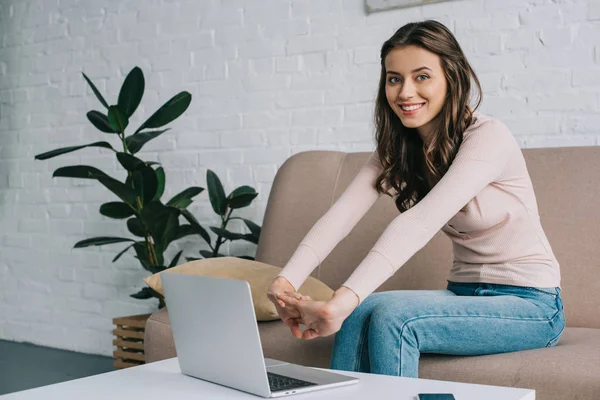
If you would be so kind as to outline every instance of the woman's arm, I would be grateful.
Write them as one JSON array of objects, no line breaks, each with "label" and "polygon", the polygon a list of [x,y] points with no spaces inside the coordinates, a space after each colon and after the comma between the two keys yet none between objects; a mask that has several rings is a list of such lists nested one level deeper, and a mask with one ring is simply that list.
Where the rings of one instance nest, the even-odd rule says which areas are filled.
[{"label": "woman's arm", "polygon": [[372,206],[380,195],[375,188],[375,183],[382,170],[381,164],[375,150],[343,193],[324,215],[317,221],[301,242],[293,255],[278,276],[284,276],[291,284],[297,290],[315,268],[322,262],[341,240],[347,236],[358,222]]},{"label": "woman's arm", "polygon": [[433,237],[446,223],[487,185],[502,178],[502,174],[511,156],[520,151],[519,145],[509,130],[499,121],[489,120],[465,137],[450,168],[442,178],[420,202],[394,219],[382,234],[366,257],[343,285],[356,293],[361,302],[391,276]]}]

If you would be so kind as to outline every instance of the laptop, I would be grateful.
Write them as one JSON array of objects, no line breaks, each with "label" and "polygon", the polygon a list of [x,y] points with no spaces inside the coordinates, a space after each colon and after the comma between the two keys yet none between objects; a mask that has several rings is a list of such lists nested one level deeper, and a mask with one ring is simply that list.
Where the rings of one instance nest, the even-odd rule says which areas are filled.
[{"label": "laptop", "polygon": [[266,398],[278,397],[343,386],[358,383],[358,378],[271,359],[264,359],[249,283],[242,280],[197,276],[166,272],[161,274],[161,280],[163,287],[180,368],[183,374]]}]

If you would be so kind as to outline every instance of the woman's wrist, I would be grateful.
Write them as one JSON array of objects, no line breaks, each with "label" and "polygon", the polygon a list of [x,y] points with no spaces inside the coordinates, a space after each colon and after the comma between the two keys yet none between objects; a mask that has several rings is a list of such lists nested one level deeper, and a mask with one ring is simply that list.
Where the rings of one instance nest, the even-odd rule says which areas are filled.
[{"label": "woman's wrist", "polygon": [[283,285],[288,286],[288,285],[294,290],[292,291],[297,291],[296,289],[287,278],[281,275],[279,275],[275,277],[275,278],[272,282],[272,284],[279,285]]},{"label": "woman's wrist", "polygon": [[358,295],[353,291],[349,287],[342,286],[335,291],[330,301],[334,304],[339,305],[343,308],[352,308],[352,310],[358,306],[360,302]]}]

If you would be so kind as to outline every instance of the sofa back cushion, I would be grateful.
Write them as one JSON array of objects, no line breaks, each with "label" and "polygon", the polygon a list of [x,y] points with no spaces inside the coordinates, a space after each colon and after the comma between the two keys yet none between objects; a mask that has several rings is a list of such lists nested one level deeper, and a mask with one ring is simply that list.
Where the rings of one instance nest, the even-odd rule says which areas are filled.
[{"label": "sofa back cushion", "polygon": [[[597,181],[600,176],[600,146],[555,148],[522,149],[537,197],[541,221],[561,268],[562,282],[561,286],[568,326],[591,327],[600,328],[600,242],[600,186]],[[316,150],[296,154],[288,159],[277,172],[269,197],[255,260],[281,267],[285,265],[306,233],[342,193],[369,156],[369,152],[350,153]],[[389,195],[381,197],[350,233],[313,272],[313,276],[335,289],[344,282],[373,246],[387,226],[399,213]],[[452,242],[440,231],[393,276],[380,287],[378,291],[398,289],[408,290],[423,289],[445,289],[452,260]]]}]

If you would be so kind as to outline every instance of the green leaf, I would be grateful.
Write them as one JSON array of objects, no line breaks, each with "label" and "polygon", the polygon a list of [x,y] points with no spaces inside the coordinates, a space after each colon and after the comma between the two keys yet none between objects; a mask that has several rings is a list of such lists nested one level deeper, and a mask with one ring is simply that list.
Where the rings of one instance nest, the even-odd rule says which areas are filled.
[{"label": "green leaf", "polygon": [[245,240],[258,245],[258,238],[251,234],[243,234],[243,236],[241,239]]},{"label": "green leaf", "polygon": [[130,217],[134,214],[134,210],[130,206],[125,203],[121,202],[107,202],[109,203],[102,204],[99,211],[103,215],[111,218],[118,219],[122,219]]},{"label": "green leaf", "polygon": [[253,235],[257,237],[257,238],[260,236],[261,232],[261,227],[250,220],[242,218],[242,219]]},{"label": "green leaf", "polygon": [[233,240],[237,240],[244,239],[244,235],[242,234],[232,232],[228,231],[225,229],[214,227],[209,227],[214,233],[225,238],[226,239],[233,241]]},{"label": "green leaf", "polygon": [[136,253],[138,259],[144,268],[153,274],[161,271],[165,269],[163,265],[163,258],[161,253],[157,251],[157,256],[160,266],[155,266],[150,263],[148,252],[145,242],[139,241],[134,244],[134,249]]},{"label": "green leaf", "polygon": [[111,126],[109,122],[108,117],[104,114],[103,114],[98,111],[92,110],[94,111],[90,111],[86,114],[89,121],[98,129],[103,132],[108,133],[118,133]]},{"label": "green leaf", "polygon": [[158,179],[154,170],[152,167],[143,167],[133,172],[133,180],[134,190],[136,194],[140,199],[143,205],[147,204],[148,202],[152,201],[156,194],[158,187]]},{"label": "green leaf", "polygon": [[118,243],[125,242],[134,242],[134,240],[128,238],[116,237],[96,237],[88,239],[76,243],[73,248],[80,248],[94,246],[100,246],[108,244]]},{"label": "green leaf", "polygon": [[139,152],[144,145],[149,141],[157,137],[167,131],[171,129],[169,128],[161,130],[155,131],[140,132],[130,136],[126,136],[126,145],[129,151],[133,154]]},{"label": "green leaf", "polygon": [[185,210],[180,210],[181,213],[185,218],[189,222],[194,225],[200,225],[196,218],[187,209],[183,209]]},{"label": "green leaf", "polygon": [[192,215],[190,211],[186,209],[182,210],[180,210],[181,213],[188,222],[196,228],[198,232],[207,243],[211,246],[211,240],[210,236],[206,231],[199,223],[196,218]]},{"label": "green leaf", "polygon": [[53,176],[54,177],[82,178],[83,179],[97,179],[101,177],[109,177],[104,172],[92,166],[81,165],[79,166],[71,166],[61,167],[54,171]]},{"label": "green leaf", "polygon": [[124,152],[117,152],[116,156],[120,164],[128,171],[134,171],[146,165],[144,161],[141,160],[134,156]]},{"label": "green leaf", "polygon": [[134,243],[134,250],[138,259],[142,264],[142,266],[146,269],[152,267],[149,256],[145,241],[139,241]]},{"label": "green leaf", "polygon": [[155,292],[151,289],[148,287],[144,287],[138,292],[134,294],[131,294],[130,297],[138,299],[149,299],[155,297]]},{"label": "green leaf", "polygon": [[157,201],[152,201],[147,204],[143,208],[140,212],[141,217],[145,224],[153,231],[155,227],[159,222],[161,218],[166,218],[170,210],[167,206]]},{"label": "green leaf", "polygon": [[180,211],[174,207],[166,206],[157,201],[151,201],[144,206],[140,213],[141,218],[150,231],[157,247],[161,249],[166,249],[171,240],[175,237],[179,223],[178,218],[180,214]]},{"label": "green leaf", "polygon": [[115,179],[108,176],[103,177],[98,177],[97,180],[122,200],[131,206],[136,208],[136,195],[132,188],[127,186],[121,182]]},{"label": "green leaf", "polygon": [[169,268],[172,268],[177,265],[177,263],[183,251],[184,250],[182,250],[178,252],[176,256],[172,259],[171,263],[167,266],[167,270]]},{"label": "green leaf", "polygon": [[118,99],[118,105],[120,109],[124,111],[125,115],[129,118],[135,112],[141,101],[144,92],[145,82],[142,70],[136,66],[128,74],[121,88]]},{"label": "green leaf", "polygon": [[186,257],[186,259],[189,263],[189,261],[201,260],[201,258],[190,257]]},{"label": "green leaf", "polygon": [[134,235],[140,237],[145,237],[146,235],[146,231],[142,223],[139,219],[134,217],[127,220],[127,225],[129,232],[130,232]]},{"label": "green leaf", "polygon": [[191,101],[192,96],[189,92],[183,91],[173,97],[158,110],[147,120],[141,125],[135,133],[139,132],[146,128],[155,128],[163,126],[178,118],[188,107]]},{"label": "green leaf", "polygon": [[207,183],[209,194],[209,198],[213,209],[217,214],[222,216],[225,214],[227,207],[227,202],[224,190],[220,180],[216,174],[212,170],[208,169],[207,172]]},{"label": "green leaf", "polygon": [[245,259],[250,260],[255,260],[255,258],[251,256],[238,256],[237,258]]},{"label": "green leaf", "polygon": [[165,179],[166,179],[164,170],[161,166],[155,170],[155,172],[157,179],[158,184],[156,193],[153,199],[151,200],[160,200],[164,192],[165,186]]},{"label": "green leaf", "polygon": [[109,107],[107,103],[102,96],[99,91],[96,87],[86,75],[82,71],[82,74],[84,78],[90,86],[95,95],[100,102],[108,109]]},{"label": "green leaf", "polygon": [[180,209],[184,209],[192,203],[192,198],[201,193],[205,189],[203,188],[194,186],[186,189],[172,198],[167,204],[168,206],[172,206]]},{"label": "green leaf", "polygon": [[162,232],[163,233],[160,241],[159,241],[161,249],[167,249],[168,245],[175,239],[179,227],[179,223],[178,218],[179,214],[174,213],[170,213],[167,219],[166,223]]},{"label": "green leaf", "polygon": [[39,160],[43,160],[51,158],[57,156],[75,151],[83,148],[90,147],[98,147],[110,149],[114,151],[114,149],[109,143],[102,141],[98,141],[100,142],[95,142],[90,144],[78,146],[73,146],[62,148],[57,149],[40,154],[36,155],[35,159]]},{"label": "green leaf", "polygon": [[187,236],[197,234],[201,236],[206,240],[209,245],[210,243],[210,237],[204,228],[199,225],[185,224],[179,226],[175,238],[172,240],[177,240]]},{"label": "green leaf", "polygon": [[247,186],[241,186],[233,191],[229,196],[227,201],[229,208],[233,209],[237,209],[245,207],[251,204],[252,200],[259,194],[251,187]]},{"label": "green leaf", "polygon": [[132,244],[128,246],[119,253],[117,255],[112,261],[112,262],[116,262],[119,258],[133,246],[135,245],[133,244]]},{"label": "green leaf", "polygon": [[129,123],[129,120],[127,116],[118,106],[109,106],[108,116],[108,120],[111,127],[115,132],[122,133],[124,132]]},{"label": "green leaf", "polygon": [[54,172],[53,177],[68,177],[75,178],[96,179],[125,202],[134,208],[136,205],[136,195],[132,188],[113,178],[107,175],[103,172],[91,166],[70,166],[66,167],[61,167]]}]

